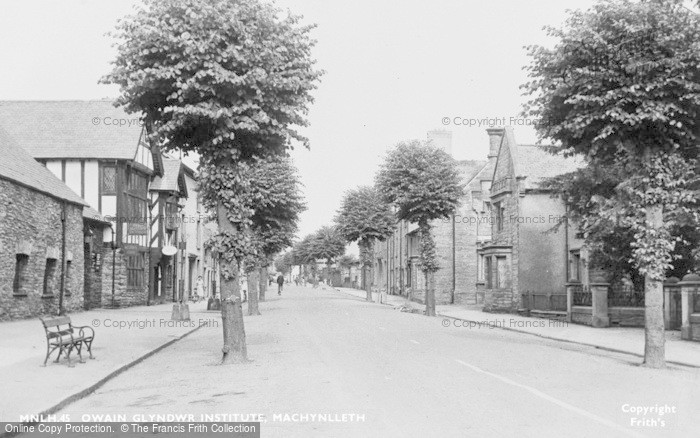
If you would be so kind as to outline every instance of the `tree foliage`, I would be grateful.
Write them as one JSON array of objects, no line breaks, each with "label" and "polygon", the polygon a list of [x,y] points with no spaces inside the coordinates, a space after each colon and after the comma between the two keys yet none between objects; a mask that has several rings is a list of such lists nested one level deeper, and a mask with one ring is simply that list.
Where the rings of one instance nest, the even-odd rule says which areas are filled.
[{"label": "tree foliage", "polygon": [[376,240],[383,241],[392,234],[396,221],[390,205],[383,200],[376,188],[368,186],[362,186],[350,191],[345,194],[335,219],[339,233],[348,242]]},{"label": "tree foliage", "polygon": [[430,232],[430,221],[442,218],[449,218],[454,212],[463,194],[457,163],[450,155],[426,142],[415,140],[400,143],[388,153],[376,177],[376,185],[384,202],[395,206],[397,219],[419,224],[421,228],[421,257],[422,269],[427,272],[435,272],[439,268],[435,255],[435,245]]},{"label": "tree foliage", "polygon": [[261,243],[261,255],[265,258],[269,257],[292,245],[294,236],[297,231],[300,215],[306,208],[301,189],[301,184],[297,171],[292,164],[289,158],[281,157],[269,157],[257,161],[256,165],[252,166],[249,174],[245,176],[250,182],[251,199],[252,203],[252,231],[259,236]]},{"label": "tree foliage", "polygon": [[311,26],[300,25],[300,17],[283,13],[269,4],[254,0],[146,0],[136,13],[120,22],[115,33],[119,41],[114,70],[101,81],[120,85],[122,94],[116,102],[128,111],[142,114],[151,139],[163,148],[199,153],[201,169],[201,187],[205,204],[217,212],[225,211],[233,229],[223,230],[213,241],[214,248],[228,260],[241,260],[256,250],[247,229],[253,225],[250,199],[240,195],[249,192],[249,181],[245,176],[251,167],[246,161],[282,153],[296,141],[308,147],[308,140],[298,133],[298,127],[307,125],[308,106],[313,100],[311,95],[322,72],[315,70],[311,50],[315,42],[310,36]]},{"label": "tree foliage", "polygon": [[[590,10],[572,12],[563,29],[548,28],[548,34],[559,42],[551,49],[533,45],[528,49],[532,59],[528,69],[531,80],[522,87],[533,98],[528,102],[525,115],[541,119],[537,129],[539,137],[555,141],[553,150],[568,154],[583,154],[593,167],[614,171],[614,185],[606,188],[606,193],[590,198],[586,220],[592,223],[608,222],[631,228],[634,237],[632,255],[638,271],[659,281],[671,266],[674,241],[669,228],[697,212],[697,195],[692,189],[697,180],[697,165],[700,100],[700,22],[697,15],[683,8],[681,2],[668,0],[635,3],[618,0],[597,2]],[[664,220],[662,227],[651,227],[645,213],[650,206],[663,206]]]}]

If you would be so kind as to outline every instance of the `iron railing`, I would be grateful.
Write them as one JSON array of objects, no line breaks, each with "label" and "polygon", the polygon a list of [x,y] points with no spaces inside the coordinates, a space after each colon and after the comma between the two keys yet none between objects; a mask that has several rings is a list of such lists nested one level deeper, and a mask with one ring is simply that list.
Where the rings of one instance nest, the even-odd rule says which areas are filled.
[{"label": "iron railing", "polygon": [[569,286],[573,291],[573,306],[592,306],[592,293],[587,285],[575,285]]},{"label": "iron railing", "polygon": [[634,286],[630,285],[618,285],[609,287],[608,294],[608,307],[644,307],[645,304],[643,291],[635,290]]}]

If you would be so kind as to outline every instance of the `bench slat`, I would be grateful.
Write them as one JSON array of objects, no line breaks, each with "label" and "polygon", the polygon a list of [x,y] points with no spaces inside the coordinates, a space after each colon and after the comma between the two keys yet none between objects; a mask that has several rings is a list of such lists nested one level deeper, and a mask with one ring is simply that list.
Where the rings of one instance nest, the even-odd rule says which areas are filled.
[{"label": "bench slat", "polygon": [[40,318],[45,327],[53,327],[63,325],[67,325],[71,323],[71,319],[67,316],[63,316],[61,317]]}]

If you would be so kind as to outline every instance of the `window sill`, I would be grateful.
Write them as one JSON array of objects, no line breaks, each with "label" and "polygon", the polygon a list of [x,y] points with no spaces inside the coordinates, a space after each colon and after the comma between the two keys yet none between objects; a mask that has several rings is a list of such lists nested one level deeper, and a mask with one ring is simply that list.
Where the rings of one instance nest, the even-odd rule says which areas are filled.
[{"label": "window sill", "polygon": [[55,298],[55,295],[53,294],[48,295],[46,294],[42,294],[41,298],[44,299],[50,299]]},{"label": "window sill", "polygon": [[13,293],[13,297],[20,298],[26,297],[29,295],[26,293]]}]

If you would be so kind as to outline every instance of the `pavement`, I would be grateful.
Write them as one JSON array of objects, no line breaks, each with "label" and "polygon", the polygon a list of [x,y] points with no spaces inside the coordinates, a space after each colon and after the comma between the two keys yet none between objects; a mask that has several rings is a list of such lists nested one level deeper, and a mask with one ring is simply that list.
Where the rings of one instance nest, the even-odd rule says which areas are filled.
[{"label": "pavement", "polygon": [[46,339],[43,327],[38,318],[0,323],[0,381],[3,397],[0,397],[0,421],[20,421],[22,417],[42,414],[47,415],[76,399],[81,398],[131,366],[203,326],[220,323],[220,312],[206,312],[206,302],[190,304],[191,321],[179,323],[171,321],[172,303],[168,304],[117,309],[99,309],[69,314],[75,326],[92,326],[96,332],[92,348],[94,359],[90,359],[84,353],[85,363],[77,363],[77,353],[70,354],[76,366],[70,369],[63,357],[59,363],[54,363],[57,352],[53,352],[46,367],[42,367],[46,352]]},{"label": "pavement", "polygon": [[[540,338],[507,330],[474,330],[442,325],[443,318],[430,318],[367,302],[360,297],[338,291],[288,286],[280,297],[274,295],[260,305],[261,315],[244,317],[250,363],[220,365],[221,330],[207,327],[197,331],[104,384],[93,393],[55,413],[75,421],[86,416],[122,416],[128,420],[148,421],[151,416],[190,415],[197,420],[211,416],[243,421],[261,419],[262,437],[416,437],[431,436],[536,437],[653,436],[684,437],[697,435],[697,418],[699,370],[682,367],[654,370],[636,366],[636,359],[624,354]],[[665,413],[643,413],[642,407],[667,406]]]},{"label": "pavement", "polygon": [[[495,329],[510,330],[547,339],[572,343],[629,354],[644,358],[644,328],[619,327],[597,328],[571,323],[562,323],[545,319],[506,314],[489,313],[454,305],[437,305],[436,312],[439,317],[469,322],[461,323],[449,322],[449,325],[456,326],[469,330],[490,330]],[[700,343],[681,340],[680,331],[666,331],[666,358],[668,363],[700,368]],[[407,306],[420,312],[426,307],[420,303],[410,302],[404,297],[393,295],[384,295],[384,303],[393,306]],[[334,288],[349,295],[365,299],[366,291],[347,288]],[[373,293],[373,301],[377,302],[377,293]]]}]

